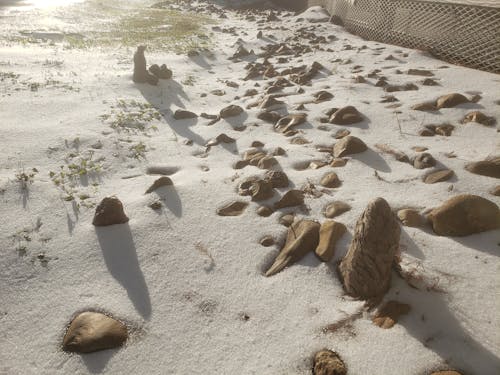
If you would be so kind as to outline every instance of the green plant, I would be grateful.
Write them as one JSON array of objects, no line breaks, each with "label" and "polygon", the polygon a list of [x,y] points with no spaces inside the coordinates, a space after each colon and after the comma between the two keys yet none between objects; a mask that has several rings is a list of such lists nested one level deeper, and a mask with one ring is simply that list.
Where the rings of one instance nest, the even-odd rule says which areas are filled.
[{"label": "green plant", "polygon": [[38,172],[37,168],[32,168],[31,171],[27,172],[23,169],[23,170],[16,173],[15,177],[16,179],[19,183],[21,187],[21,189],[25,190],[28,189],[28,186],[34,183],[34,178]]},{"label": "green plant", "polygon": [[136,144],[129,147],[130,152],[130,156],[136,159],[145,159],[145,155],[147,150],[146,145],[141,141]]},{"label": "green plant", "polygon": [[114,107],[113,105],[110,113],[101,116],[101,119],[117,132],[136,133],[140,132],[145,133],[151,130],[156,130],[158,129],[156,125],[151,125],[151,122],[161,120],[161,113],[148,103],[139,102],[135,100],[126,100],[120,99]]}]

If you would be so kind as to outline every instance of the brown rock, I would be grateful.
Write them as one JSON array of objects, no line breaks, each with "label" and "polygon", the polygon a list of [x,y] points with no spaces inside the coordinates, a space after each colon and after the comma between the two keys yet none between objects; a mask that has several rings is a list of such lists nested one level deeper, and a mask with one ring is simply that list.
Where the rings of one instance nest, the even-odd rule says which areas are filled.
[{"label": "brown rock", "polygon": [[461,375],[463,374],[453,370],[446,370],[444,371],[437,371],[432,373],[431,375]]},{"label": "brown rock", "polygon": [[391,269],[394,257],[399,248],[400,226],[388,203],[383,198],[377,198],[369,204],[357,222],[353,239],[347,254],[339,265],[339,270],[346,292],[351,296],[364,299],[375,298],[382,296],[390,286]]},{"label": "brown rock", "polygon": [[259,148],[264,147],[264,143],[263,143],[259,141],[253,141],[251,145],[251,147],[254,147]]},{"label": "brown rock", "polygon": [[438,98],[436,102],[436,106],[438,109],[443,108],[451,108],[463,103],[467,103],[470,101],[464,95],[457,93],[453,93],[451,94],[445,95]]},{"label": "brown rock", "polygon": [[334,138],[339,139],[343,138],[349,135],[350,135],[351,132],[349,130],[345,129],[340,129],[334,134]]},{"label": "brown rock", "polygon": [[145,194],[146,194],[150,193],[159,188],[165,186],[169,186],[173,185],[173,184],[172,180],[169,177],[163,176],[154,181],[154,183],[146,190]]},{"label": "brown rock", "polygon": [[221,110],[220,113],[220,118],[226,118],[230,117],[237,116],[243,113],[244,111],[242,107],[235,105],[229,105]]},{"label": "brown rock", "polygon": [[472,173],[489,177],[500,178],[500,156],[496,156],[491,158],[481,161],[469,163],[465,167],[466,170]]},{"label": "brown rock", "polygon": [[259,242],[262,246],[267,247],[274,245],[275,242],[273,237],[268,235],[269,236],[264,236]]},{"label": "brown rock", "polygon": [[314,160],[309,163],[309,168],[315,170],[315,169],[319,169],[327,165],[328,163],[324,161],[318,160]]},{"label": "brown rock", "polygon": [[274,124],[283,117],[277,112],[271,111],[263,111],[265,112],[260,112],[257,116],[258,119]]},{"label": "brown rock", "polygon": [[276,147],[272,153],[273,156],[282,156],[286,154],[286,152],[283,148],[279,147]]},{"label": "brown rock", "polygon": [[428,70],[419,69],[409,69],[407,72],[408,75],[417,75],[430,77],[435,75],[430,71]]},{"label": "brown rock", "polygon": [[422,103],[416,104],[411,107],[411,109],[421,111],[433,111],[437,110],[436,104],[433,102],[424,102]]},{"label": "brown rock", "polygon": [[346,165],[347,161],[348,160],[340,158],[336,158],[332,160],[330,164],[331,167],[344,167]]},{"label": "brown rock", "polygon": [[325,217],[329,218],[333,218],[342,214],[350,210],[351,206],[344,202],[340,201],[336,201],[329,203],[325,208],[323,213]]},{"label": "brown rock", "polygon": [[325,349],[316,353],[314,360],[313,375],[347,375],[347,369],[344,363],[337,353],[330,350]]},{"label": "brown rock", "polygon": [[490,190],[490,194],[497,196],[500,196],[500,185],[497,185],[497,186],[493,188]]},{"label": "brown rock", "polygon": [[239,160],[233,164],[233,169],[241,169],[249,165],[249,162],[245,160]]},{"label": "brown rock", "polygon": [[408,314],[410,310],[410,305],[400,303],[396,301],[389,301],[380,309],[379,309],[373,319],[373,323],[378,326],[382,328],[387,329],[391,328],[397,323],[400,316]]},{"label": "brown rock", "polygon": [[326,101],[331,99],[335,96],[334,95],[327,91],[322,90],[313,94],[316,103]]},{"label": "brown rock", "polygon": [[454,197],[446,201],[439,207],[434,209],[429,213],[428,218],[431,222],[435,233],[442,236],[465,236],[476,233],[500,228],[500,211],[497,205],[493,202],[479,196],[474,195],[462,194]]},{"label": "brown rock", "polygon": [[342,237],[347,230],[344,224],[330,220],[328,220],[321,224],[319,235],[319,243],[315,251],[316,255],[323,261],[328,262],[333,258],[335,250],[335,245],[338,240]]},{"label": "brown rock", "polygon": [[249,203],[240,201],[235,201],[217,209],[217,214],[220,216],[238,216],[242,214],[245,210]]},{"label": "brown rock", "polygon": [[336,188],[340,186],[341,182],[337,174],[333,172],[329,172],[323,176],[320,182],[320,185],[324,187],[331,188]]},{"label": "brown rock", "polygon": [[443,124],[435,127],[434,131],[435,133],[436,134],[444,136],[451,136],[452,132],[453,131],[455,127],[453,125],[447,124]]},{"label": "brown rock", "polygon": [[104,198],[97,207],[95,213],[92,224],[95,226],[108,226],[110,225],[127,223],[129,219],[124,212],[123,206],[120,200],[116,197],[113,196]]},{"label": "brown rock", "polygon": [[362,115],[358,112],[356,108],[352,106],[348,106],[339,109],[330,117],[329,122],[334,124],[341,125],[348,125],[363,121]]},{"label": "brown rock", "polygon": [[281,101],[277,100],[274,96],[270,95],[267,95],[261,102],[259,106],[260,109],[264,109],[272,107],[281,106],[285,104],[283,101]]},{"label": "brown rock", "polygon": [[83,312],[73,319],[63,339],[63,350],[70,352],[87,353],[119,347],[127,340],[128,334],[126,326],[120,322],[103,314],[94,312]]},{"label": "brown rock", "polygon": [[269,217],[273,212],[272,208],[271,208],[267,206],[260,206],[257,210],[257,214],[262,217]]},{"label": "brown rock", "polygon": [[286,116],[280,118],[277,122],[275,126],[275,129],[284,133],[305,122],[307,118],[307,114],[303,113],[297,113],[293,114],[289,114]]},{"label": "brown rock", "polygon": [[453,170],[443,169],[445,170],[441,170],[433,172],[425,176],[424,181],[427,184],[432,184],[449,180],[454,174]]},{"label": "brown rock", "polygon": [[258,161],[257,167],[261,169],[270,169],[270,168],[278,163],[276,159],[273,156],[267,155],[263,157]]},{"label": "brown rock", "polygon": [[463,123],[474,122],[487,126],[491,126],[495,123],[495,119],[496,118],[490,117],[479,111],[475,111],[468,113],[462,121]]},{"label": "brown rock", "polygon": [[269,182],[272,186],[274,188],[283,188],[288,187],[289,183],[289,180],[286,174],[282,171],[267,171],[265,175],[265,180]]},{"label": "brown rock", "polygon": [[360,139],[356,137],[350,135],[341,139],[334,144],[333,151],[334,157],[338,158],[347,155],[359,153],[366,151],[368,148],[364,142]]},{"label": "brown rock", "polygon": [[285,214],[280,217],[279,222],[282,225],[287,227],[291,226],[295,219],[295,218],[294,214]]},{"label": "brown rock", "polygon": [[308,144],[311,143],[310,141],[305,138],[301,136],[299,136],[292,138],[290,141],[291,144],[300,145]]},{"label": "brown rock", "polygon": [[420,227],[424,225],[425,221],[418,211],[411,209],[403,209],[398,211],[397,215],[399,219],[404,226],[413,227]]},{"label": "brown rock", "polygon": [[320,224],[316,222],[308,220],[302,220],[292,224],[288,232],[285,244],[273,264],[266,273],[266,276],[271,276],[281,271],[286,267],[298,261],[309,252],[314,251],[318,245]]},{"label": "brown rock", "polygon": [[304,202],[304,194],[302,191],[298,190],[289,190],[288,192],[283,195],[279,201],[274,204],[274,208],[277,209],[295,206],[302,205]]},{"label": "brown rock", "polygon": [[427,153],[420,153],[413,158],[412,161],[413,166],[418,169],[423,169],[432,167],[436,164],[436,160],[433,158],[431,154]]},{"label": "brown rock", "polygon": [[413,150],[417,152],[423,152],[428,150],[428,148],[426,147],[419,146],[415,146],[411,148],[413,149]]},{"label": "brown rock", "polygon": [[257,180],[250,184],[249,191],[253,201],[261,201],[269,199],[274,196],[274,192],[272,184],[268,181],[262,180]]},{"label": "brown rock", "polygon": [[185,110],[183,110],[179,109],[175,111],[173,116],[175,120],[189,119],[198,117],[195,113]]}]

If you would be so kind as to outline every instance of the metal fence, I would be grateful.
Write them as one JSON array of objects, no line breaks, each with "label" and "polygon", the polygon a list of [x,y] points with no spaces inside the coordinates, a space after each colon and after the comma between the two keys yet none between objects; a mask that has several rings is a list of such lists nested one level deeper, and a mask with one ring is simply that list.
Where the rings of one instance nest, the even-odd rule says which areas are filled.
[{"label": "metal fence", "polygon": [[367,39],[428,51],[438,58],[457,64],[500,74],[500,8],[428,1],[410,0],[309,0],[308,5],[322,5],[341,20],[347,30]]}]

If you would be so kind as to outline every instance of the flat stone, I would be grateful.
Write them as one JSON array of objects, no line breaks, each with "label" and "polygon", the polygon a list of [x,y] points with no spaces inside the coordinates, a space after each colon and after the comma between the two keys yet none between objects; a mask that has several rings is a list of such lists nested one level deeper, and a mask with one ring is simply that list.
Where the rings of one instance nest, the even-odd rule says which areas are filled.
[{"label": "flat stone", "polygon": [[244,111],[242,107],[235,105],[229,105],[221,110],[220,112],[220,116],[221,118],[225,118],[237,116],[243,113]]},{"label": "flat stone", "polygon": [[440,170],[435,172],[433,172],[425,176],[424,181],[427,184],[432,184],[449,180],[454,174],[455,173],[451,170],[445,169],[444,170]]},{"label": "flat stone", "polygon": [[289,207],[298,206],[303,204],[304,202],[304,194],[302,191],[298,190],[290,190],[283,195],[279,201],[274,204],[275,209],[279,209]]},{"label": "flat stone", "polygon": [[107,197],[102,200],[96,208],[96,209],[92,224],[95,226],[108,226],[110,225],[127,223],[129,219],[124,212],[123,206],[120,200],[116,197],[112,196],[113,197]]},{"label": "flat stone", "polygon": [[324,209],[324,216],[331,219],[344,213],[350,210],[351,206],[344,202],[340,201],[336,201],[329,203]]},{"label": "flat stone", "polygon": [[238,216],[242,214],[245,210],[249,203],[240,201],[235,201],[217,209],[217,214],[220,216]]},{"label": "flat stone", "polygon": [[425,111],[433,111],[437,110],[437,108],[435,102],[422,102],[424,103],[419,103],[412,106],[411,108],[412,110]]},{"label": "flat stone", "polygon": [[173,117],[177,120],[190,119],[199,117],[194,113],[190,111],[179,109],[175,111]]},{"label": "flat stone", "polygon": [[128,339],[128,334],[126,326],[122,323],[106,315],[95,312],[84,312],[76,316],[70,324],[63,339],[63,350],[70,352],[87,353],[114,348],[121,346]]},{"label": "flat stone", "polygon": [[319,235],[319,243],[315,250],[316,255],[323,261],[328,262],[333,258],[335,251],[335,245],[340,238],[345,234],[347,230],[344,224],[330,220],[328,220],[321,224]]},{"label": "flat stone", "polygon": [[428,218],[431,222],[435,233],[442,236],[465,236],[476,233],[500,228],[500,211],[497,205],[493,202],[476,195],[463,194],[454,197],[446,201],[439,207],[434,209],[429,213]]},{"label": "flat stone", "polygon": [[308,253],[314,251],[318,245],[320,224],[316,222],[308,220],[302,220],[292,224],[288,232],[285,245],[282,249],[272,265],[266,273],[268,277],[276,274],[299,260]]},{"label": "flat stone", "polygon": [[262,246],[267,247],[274,245],[275,241],[273,237],[271,236],[264,236],[259,242]]}]

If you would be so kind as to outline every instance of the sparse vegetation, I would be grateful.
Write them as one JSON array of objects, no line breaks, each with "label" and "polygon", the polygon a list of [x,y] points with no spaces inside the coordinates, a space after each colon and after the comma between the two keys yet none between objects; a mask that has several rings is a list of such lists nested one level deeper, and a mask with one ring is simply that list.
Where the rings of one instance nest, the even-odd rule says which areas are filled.
[{"label": "sparse vegetation", "polygon": [[146,133],[151,130],[156,130],[158,129],[156,125],[151,125],[150,123],[156,120],[161,120],[161,113],[148,103],[143,103],[132,100],[129,101],[121,99],[113,106],[110,114],[101,115],[101,119],[111,127],[118,132],[136,133],[139,132]]},{"label": "sparse vegetation", "polygon": [[27,190],[29,185],[33,184],[34,182],[34,178],[38,172],[37,168],[33,168],[29,171],[25,171],[23,167],[23,170],[16,173],[15,177],[16,179],[19,183],[22,190]]}]

